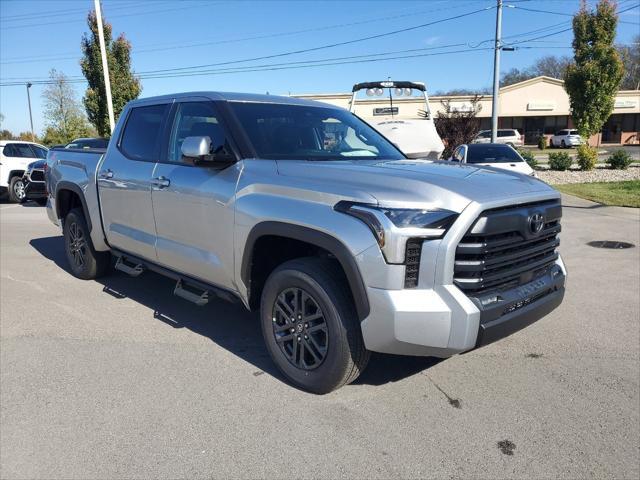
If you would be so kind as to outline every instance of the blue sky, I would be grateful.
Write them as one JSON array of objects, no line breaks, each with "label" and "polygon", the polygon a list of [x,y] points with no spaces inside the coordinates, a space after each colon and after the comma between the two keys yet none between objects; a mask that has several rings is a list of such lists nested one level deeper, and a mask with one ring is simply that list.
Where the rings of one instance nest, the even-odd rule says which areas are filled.
[{"label": "blue sky", "polygon": [[[455,16],[470,14],[460,18],[381,37],[302,53],[199,69],[195,71],[255,65],[269,65],[330,59],[322,63],[342,63],[305,68],[210,74],[186,77],[142,79],[142,97],[181,91],[206,90],[239,91],[276,94],[346,92],[357,82],[390,78],[423,81],[431,92],[456,88],[483,88],[491,85],[493,52],[489,49],[495,28],[495,8],[472,13],[495,5],[495,0],[300,1],[146,0],[103,0],[103,15],[113,26],[115,35],[123,31],[132,44],[132,65],[137,73],[243,60],[311,49],[413,27]],[[93,0],[0,0],[0,83],[44,79],[53,67],[72,78],[81,76],[79,65],[81,35],[87,31],[86,14],[93,6]],[[569,27],[572,14],[578,9],[580,0],[504,0],[516,8],[504,8],[503,37],[519,45],[518,51],[502,53],[501,70],[526,67],[545,54],[570,55],[571,31],[542,37]],[[5,117],[2,127],[17,132],[29,129],[26,88],[21,85],[0,87],[0,111]],[[638,0],[619,0],[619,10],[634,7],[621,15],[617,41],[626,44],[640,31]],[[31,89],[34,127],[38,134],[44,127],[41,96],[44,86],[34,85]],[[413,50],[387,57],[412,57],[386,60],[365,55]],[[86,85],[77,83],[77,94],[80,99]],[[334,59],[354,56],[361,58],[338,60]],[[534,12],[523,8],[548,12]]]}]

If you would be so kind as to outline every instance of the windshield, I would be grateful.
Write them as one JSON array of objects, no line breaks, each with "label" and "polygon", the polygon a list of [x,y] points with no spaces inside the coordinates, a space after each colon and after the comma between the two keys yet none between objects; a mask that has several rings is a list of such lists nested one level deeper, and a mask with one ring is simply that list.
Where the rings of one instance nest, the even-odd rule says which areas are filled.
[{"label": "windshield", "polygon": [[473,144],[468,146],[467,163],[507,163],[522,162],[523,160],[514,149],[507,145],[499,145]]},{"label": "windshield", "polygon": [[393,145],[380,134],[346,110],[309,106],[279,104],[230,102],[229,103],[247,134],[259,158],[272,159],[339,160],[350,160],[403,159],[404,157]]}]

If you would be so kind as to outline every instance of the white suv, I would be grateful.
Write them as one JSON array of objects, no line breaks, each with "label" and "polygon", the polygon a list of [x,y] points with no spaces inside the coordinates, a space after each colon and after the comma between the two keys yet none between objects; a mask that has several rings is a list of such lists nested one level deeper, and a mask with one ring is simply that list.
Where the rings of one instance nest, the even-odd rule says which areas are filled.
[{"label": "white suv", "polygon": [[[496,143],[506,144],[515,147],[522,146],[523,144],[521,134],[515,129],[498,129]],[[472,142],[473,143],[491,143],[491,130],[481,130]]]},{"label": "white suv", "polygon": [[550,147],[561,147],[563,148],[581,145],[583,143],[584,143],[577,130],[571,129],[565,129],[557,132],[551,137],[550,142]]},{"label": "white suv", "polygon": [[46,158],[48,150],[46,147],[32,142],[4,140],[0,142],[0,196],[7,192],[10,201],[15,203],[20,202],[24,199],[25,195],[22,177],[29,164],[35,161]]}]

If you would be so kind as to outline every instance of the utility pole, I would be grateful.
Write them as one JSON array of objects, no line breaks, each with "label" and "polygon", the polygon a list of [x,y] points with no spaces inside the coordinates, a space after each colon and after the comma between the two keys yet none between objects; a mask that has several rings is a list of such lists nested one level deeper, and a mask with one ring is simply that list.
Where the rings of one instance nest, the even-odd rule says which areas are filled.
[{"label": "utility pole", "polygon": [[501,34],[502,12],[502,0],[497,0],[496,31],[495,35],[494,56],[494,71],[492,103],[492,116],[491,139],[491,143],[496,143],[497,138],[498,118],[498,107],[499,85],[500,52],[501,50]]},{"label": "utility pole", "polygon": [[26,83],[28,101],[29,115],[30,119],[31,137],[33,142],[35,142],[34,128],[33,127],[32,112],[30,98],[30,92],[29,88],[33,85],[29,82]]},{"label": "utility pole", "polygon": [[101,55],[103,70],[105,89],[109,119],[110,128],[111,134],[113,132],[115,124],[111,92],[110,80],[108,66],[102,21],[100,0],[94,0],[96,14],[96,18],[98,30]]}]

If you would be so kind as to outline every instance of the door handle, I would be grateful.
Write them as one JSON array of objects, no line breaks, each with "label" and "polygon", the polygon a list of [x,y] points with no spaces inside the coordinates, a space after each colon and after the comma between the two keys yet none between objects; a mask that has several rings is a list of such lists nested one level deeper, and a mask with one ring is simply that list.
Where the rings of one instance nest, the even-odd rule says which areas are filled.
[{"label": "door handle", "polygon": [[152,181],[153,187],[154,185],[157,189],[161,189],[166,188],[170,186],[170,180],[163,176],[159,176],[161,177],[154,178]]},{"label": "door handle", "polygon": [[114,174],[112,170],[111,169],[107,169],[102,171],[99,173],[99,178],[105,179],[109,179],[113,178]]}]

